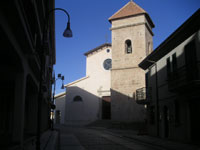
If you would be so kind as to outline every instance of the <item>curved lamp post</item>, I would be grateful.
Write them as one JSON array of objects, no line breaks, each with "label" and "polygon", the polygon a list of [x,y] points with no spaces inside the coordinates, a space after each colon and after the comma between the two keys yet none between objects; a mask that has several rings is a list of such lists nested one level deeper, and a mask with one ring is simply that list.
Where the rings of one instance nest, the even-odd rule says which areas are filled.
[{"label": "curved lamp post", "polygon": [[[45,36],[48,31],[46,27],[47,26],[49,25],[49,17],[51,13],[57,10],[63,11],[68,17],[67,27],[66,28],[63,33],[63,36],[69,38],[73,36],[70,26],[70,16],[68,12],[64,9],[60,8],[54,8],[48,12],[46,20],[44,21],[44,25],[43,29],[41,49],[39,54],[41,62],[40,75],[39,91],[38,98],[38,106],[37,123],[37,131],[36,146],[36,150],[40,150],[40,132],[41,116],[41,101],[43,97],[42,96],[43,92],[42,94],[43,73],[45,66],[45,49],[44,51],[45,45]],[[64,77],[63,75],[63,79],[64,81]],[[64,85],[63,86],[64,88]]]},{"label": "curved lamp post", "polygon": [[[62,84],[61,89],[64,89],[64,85],[63,80],[64,82],[64,76],[63,76],[60,74],[59,73],[56,79],[55,76],[53,80],[54,84],[53,95],[53,100],[52,101],[54,108],[50,108],[53,109],[55,109],[55,103],[54,105],[55,100],[55,96],[56,82],[59,78],[60,79],[62,80]],[[53,127],[54,121],[53,123],[54,119],[53,118],[55,118],[55,114],[54,117],[52,117],[52,129],[53,131]]]},{"label": "curved lamp post", "polygon": [[[72,37],[73,36],[70,26],[70,16],[68,12],[64,9],[60,8],[55,8],[51,10],[50,9],[49,14],[54,11],[57,10],[63,11],[68,17],[67,27],[66,28],[63,33],[63,36],[66,37]],[[49,18],[49,15],[48,16]]]}]

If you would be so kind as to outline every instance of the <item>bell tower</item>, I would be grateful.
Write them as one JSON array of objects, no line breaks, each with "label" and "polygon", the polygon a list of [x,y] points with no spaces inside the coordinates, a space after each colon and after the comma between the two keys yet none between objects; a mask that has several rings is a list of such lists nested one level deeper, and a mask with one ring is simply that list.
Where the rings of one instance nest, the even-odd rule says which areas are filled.
[{"label": "bell tower", "polygon": [[136,90],[140,88],[145,87],[145,72],[137,66],[148,54],[152,52],[152,38],[153,34],[152,29],[154,25],[150,17],[147,12],[131,0],[130,2],[129,2],[112,16],[109,19],[111,24],[112,40],[112,59],[111,82],[111,120],[130,122],[143,122],[145,117],[144,110],[144,106],[140,105],[135,102],[135,94]]}]

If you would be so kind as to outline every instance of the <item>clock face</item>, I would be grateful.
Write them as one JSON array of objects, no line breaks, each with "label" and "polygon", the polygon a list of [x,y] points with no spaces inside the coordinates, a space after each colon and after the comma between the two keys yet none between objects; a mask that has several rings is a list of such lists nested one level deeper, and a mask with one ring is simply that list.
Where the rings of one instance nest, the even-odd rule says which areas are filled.
[{"label": "clock face", "polygon": [[106,59],[105,61],[104,59],[103,66],[105,70],[110,70],[112,66],[112,60],[110,59]]}]

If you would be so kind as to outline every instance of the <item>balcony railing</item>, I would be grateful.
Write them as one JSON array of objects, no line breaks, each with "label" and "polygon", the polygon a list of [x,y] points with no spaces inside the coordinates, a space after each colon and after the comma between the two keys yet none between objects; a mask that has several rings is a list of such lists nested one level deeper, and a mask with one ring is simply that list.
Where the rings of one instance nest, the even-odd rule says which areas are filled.
[{"label": "balcony railing", "polygon": [[191,69],[189,70],[188,71],[186,66],[184,66],[180,68],[175,71],[170,73],[168,79],[168,87],[170,91],[175,92],[179,92],[189,90],[194,90],[200,87],[200,79],[197,71],[199,70],[195,69],[194,68],[191,72]]},{"label": "balcony railing", "polygon": [[149,87],[150,88],[144,87],[143,88],[137,89],[136,92],[136,102],[139,104],[148,104],[150,102],[151,98],[151,88]]}]

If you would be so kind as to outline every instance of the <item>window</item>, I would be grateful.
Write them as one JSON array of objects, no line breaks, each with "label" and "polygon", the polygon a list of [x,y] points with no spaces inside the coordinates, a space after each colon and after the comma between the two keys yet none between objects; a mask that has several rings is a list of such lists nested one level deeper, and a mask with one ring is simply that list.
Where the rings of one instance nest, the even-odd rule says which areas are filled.
[{"label": "window", "polygon": [[105,70],[110,70],[112,67],[112,61],[110,58],[105,60],[104,59],[103,66]]},{"label": "window", "polygon": [[125,43],[125,50],[127,54],[133,53],[132,52],[132,47],[131,40],[126,40]]},{"label": "window", "polygon": [[177,59],[176,54],[175,52],[172,56],[172,71],[175,72],[177,71]]},{"label": "window", "polygon": [[185,46],[185,59],[186,67],[187,79],[188,81],[193,80],[199,79],[198,78],[198,71],[197,62],[196,53],[197,49],[196,48],[195,41],[193,40]]},{"label": "window", "polygon": [[171,74],[171,70],[170,57],[168,57],[166,61],[167,65],[167,77],[169,78]]},{"label": "window", "polygon": [[75,102],[81,102],[82,100],[83,99],[79,96],[75,96],[73,100]]},{"label": "window", "polygon": [[107,49],[107,53],[111,52],[110,51],[110,49]]}]

